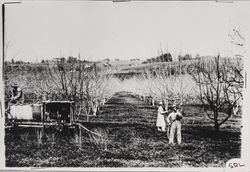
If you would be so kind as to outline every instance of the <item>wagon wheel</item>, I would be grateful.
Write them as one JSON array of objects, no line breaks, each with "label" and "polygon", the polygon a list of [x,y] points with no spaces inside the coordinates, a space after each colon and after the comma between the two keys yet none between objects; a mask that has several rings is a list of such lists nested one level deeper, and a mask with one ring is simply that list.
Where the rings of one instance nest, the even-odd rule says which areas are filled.
[{"label": "wagon wheel", "polygon": [[14,125],[14,120],[10,112],[10,110],[5,110],[5,126],[9,126],[13,127]]},{"label": "wagon wheel", "polygon": [[5,123],[6,125],[9,121],[9,116],[11,116],[9,110],[5,110]]}]

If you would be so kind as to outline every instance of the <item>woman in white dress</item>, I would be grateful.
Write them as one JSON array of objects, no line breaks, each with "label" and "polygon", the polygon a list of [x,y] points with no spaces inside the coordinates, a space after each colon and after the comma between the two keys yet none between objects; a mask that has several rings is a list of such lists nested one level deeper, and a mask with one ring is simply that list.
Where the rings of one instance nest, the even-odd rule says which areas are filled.
[{"label": "woman in white dress", "polygon": [[166,111],[164,111],[163,108],[163,104],[161,101],[159,104],[157,118],[156,124],[158,131],[166,132],[164,131],[166,131],[165,127],[166,129],[165,114],[166,113],[168,112]]}]

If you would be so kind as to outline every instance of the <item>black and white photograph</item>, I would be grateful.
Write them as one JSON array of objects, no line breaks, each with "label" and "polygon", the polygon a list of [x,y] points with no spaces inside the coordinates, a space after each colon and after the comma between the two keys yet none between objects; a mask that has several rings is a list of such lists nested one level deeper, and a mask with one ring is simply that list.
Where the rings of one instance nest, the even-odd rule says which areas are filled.
[{"label": "black and white photograph", "polygon": [[246,79],[247,38],[250,27],[250,18],[249,2],[220,3],[213,1],[129,1],[122,2],[102,1],[24,1],[19,3],[6,3],[2,5],[3,15],[3,97],[2,101],[4,125],[4,166],[8,168],[76,168],[140,168],[147,169],[220,168],[242,168],[247,165],[240,160],[245,156],[242,131],[248,123],[243,121],[246,107],[244,90],[247,86]]}]

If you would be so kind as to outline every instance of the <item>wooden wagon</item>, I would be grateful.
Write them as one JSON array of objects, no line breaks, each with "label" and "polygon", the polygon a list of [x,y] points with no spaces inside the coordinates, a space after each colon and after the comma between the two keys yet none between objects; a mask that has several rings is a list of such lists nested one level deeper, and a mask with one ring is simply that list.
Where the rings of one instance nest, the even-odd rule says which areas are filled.
[{"label": "wooden wagon", "polygon": [[[45,101],[39,104],[15,105],[11,106],[9,112],[6,116],[6,128],[13,128],[24,127],[35,128],[39,145],[42,141],[42,138],[44,134],[44,128],[50,129],[53,131],[57,130],[61,131],[65,129],[73,129],[76,142],[81,144],[81,130],[83,129],[90,133],[97,134],[89,130],[77,122],[77,118],[75,114],[75,103],[72,101]],[[54,137],[54,135],[51,136]]]}]

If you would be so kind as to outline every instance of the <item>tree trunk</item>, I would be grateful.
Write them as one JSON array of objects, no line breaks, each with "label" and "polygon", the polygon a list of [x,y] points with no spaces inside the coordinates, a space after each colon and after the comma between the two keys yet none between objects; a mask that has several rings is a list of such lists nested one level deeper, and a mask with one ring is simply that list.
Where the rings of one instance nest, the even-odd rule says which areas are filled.
[{"label": "tree trunk", "polygon": [[93,116],[96,116],[97,112],[97,107],[94,107],[93,110]]},{"label": "tree trunk", "polygon": [[155,101],[156,100],[152,99],[152,106],[155,106]]},{"label": "tree trunk", "polygon": [[214,129],[216,133],[219,133],[219,128],[220,126],[217,119],[215,119],[214,122]]},{"label": "tree trunk", "polygon": [[95,117],[98,110],[98,102],[96,101],[91,103],[93,113],[93,117],[94,115]]},{"label": "tree trunk", "polygon": [[166,112],[168,109],[168,100],[166,99],[164,99],[165,109]]}]

